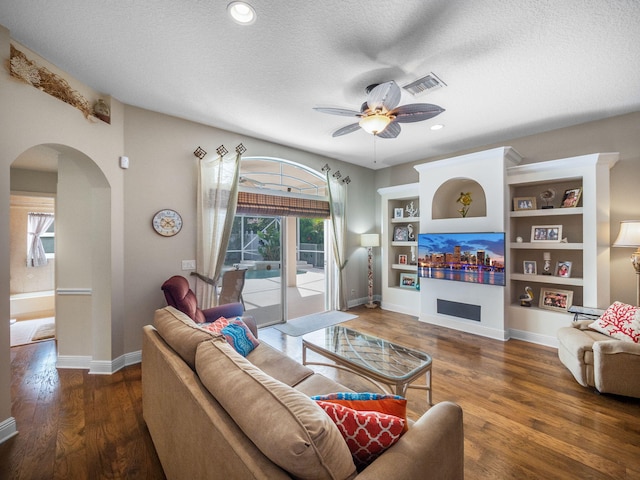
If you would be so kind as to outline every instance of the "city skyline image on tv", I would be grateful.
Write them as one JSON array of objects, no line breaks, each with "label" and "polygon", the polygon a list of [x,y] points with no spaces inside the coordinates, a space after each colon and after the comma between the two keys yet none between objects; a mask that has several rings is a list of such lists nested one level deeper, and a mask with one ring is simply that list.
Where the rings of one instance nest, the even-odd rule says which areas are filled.
[{"label": "city skyline image on tv", "polygon": [[418,234],[418,273],[420,277],[467,282],[472,283],[505,286],[505,236],[503,232],[473,232],[469,233],[444,233]]}]

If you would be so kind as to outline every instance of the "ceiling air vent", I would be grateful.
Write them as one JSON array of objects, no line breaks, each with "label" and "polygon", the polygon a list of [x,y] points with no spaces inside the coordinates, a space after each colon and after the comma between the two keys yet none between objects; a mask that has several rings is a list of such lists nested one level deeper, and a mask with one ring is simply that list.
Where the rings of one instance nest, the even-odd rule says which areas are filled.
[{"label": "ceiling air vent", "polygon": [[447,85],[432,72],[430,74],[402,87],[412,95],[416,96],[439,89]]}]

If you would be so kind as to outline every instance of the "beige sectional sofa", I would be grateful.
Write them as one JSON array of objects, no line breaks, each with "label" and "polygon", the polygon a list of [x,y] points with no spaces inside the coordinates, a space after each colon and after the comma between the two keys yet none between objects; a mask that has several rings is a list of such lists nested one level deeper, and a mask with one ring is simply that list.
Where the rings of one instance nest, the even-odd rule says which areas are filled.
[{"label": "beige sectional sofa", "polygon": [[[297,478],[322,479],[462,479],[464,475],[463,430],[461,407],[449,402],[439,403],[418,419],[400,439],[361,472],[357,473],[348,448],[337,427],[310,396],[349,390],[345,387],[309,369],[262,341],[245,359],[221,337],[203,330],[184,314],[170,306],[155,312],[154,325],[144,326],[142,365],[143,414],[167,479],[286,479]],[[249,328],[257,335],[255,324],[248,320]]]}]

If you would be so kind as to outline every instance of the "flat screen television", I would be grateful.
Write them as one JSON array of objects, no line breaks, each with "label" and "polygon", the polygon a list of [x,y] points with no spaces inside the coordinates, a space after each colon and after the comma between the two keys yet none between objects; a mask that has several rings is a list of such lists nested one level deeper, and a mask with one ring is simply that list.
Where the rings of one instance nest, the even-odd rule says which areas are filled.
[{"label": "flat screen television", "polygon": [[505,285],[505,232],[473,232],[471,233],[426,233],[418,235],[418,273],[419,277],[503,286]]}]

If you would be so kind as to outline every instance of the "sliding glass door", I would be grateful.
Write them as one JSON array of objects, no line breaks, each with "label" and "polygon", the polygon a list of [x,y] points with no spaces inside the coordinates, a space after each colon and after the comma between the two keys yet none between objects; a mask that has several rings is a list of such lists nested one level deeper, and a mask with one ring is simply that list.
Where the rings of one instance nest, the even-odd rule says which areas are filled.
[{"label": "sliding glass door", "polygon": [[225,261],[225,269],[237,268],[246,270],[245,283],[242,296],[247,313],[253,315],[260,326],[270,325],[301,316],[326,310],[326,284],[324,242],[324,220],[319,220],[290,217],[238,215],[235,219]]}]

